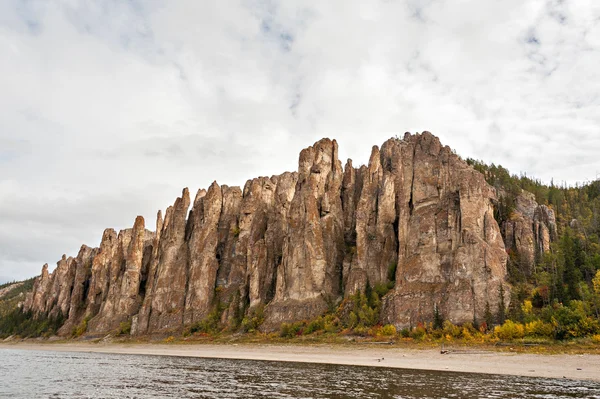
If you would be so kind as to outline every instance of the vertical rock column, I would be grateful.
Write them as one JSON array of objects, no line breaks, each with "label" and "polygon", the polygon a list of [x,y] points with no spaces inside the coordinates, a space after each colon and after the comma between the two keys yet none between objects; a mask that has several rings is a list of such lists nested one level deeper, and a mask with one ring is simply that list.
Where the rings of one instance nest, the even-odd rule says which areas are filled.
[{"label": "vertical rock column", "polygon": [[298,179],[294,196],[289,209],[287,235],[284,241],[282,266],[278,269],[276,294],[273,301],[268,305],[264,329],[274,328],[284,321],[312,318],[327,309],[327,300],[335,300],[339,295],[344,248],[343,233],[343,215],[340,196],[343,174],[341,164],[337,156],[337,143],[328,139],[323,139],[301,152],[299,162]]},{"label": "vertical rock column", "polygon": [[65,317],[68,316],[70,305],[71,294],[75,276],[75,263],[74,258],[63,255],[62,259],[57,263],[57,267],[52,275],[52,282],[50,290],[50,295],[48,296],[45,309],[50,317],[55,317],[61,314]]},{"label": "vertical rock column", "polygon": [[115,257],[118,246],[117,234],[114,229],[106,229],[103,233],[99,249],[92,262],[91,273],[86,303],[85,317],[91,318],[97,315],[104,301],[108,294],[109,282],[109,273],[111,269],[111,265]]},{"label": "vertical rock column", "polygon": [[189,240],[188,244],[189,250],[189,268],[183,322],[186,326],[205,317],[210,310],[215,293],[215,287],[219,263],[216,256],[218,241],[218,226],[223,203],[223,198],[221,189],[217,183],[213,182],[205,195],[197,195],[188,223]]},{"label": "vertical rock column", "polygon": [[84,316],[86,308],[86,301],[88,293],[91,275],[92,265],[93,260],[98,250],[97,248],[91,248],[83,244],[75,260],[75,276],[70,301],[70,306],[67,320],[59,331],[59,335],[69,335],[73,327],[80,323]]},{"label": "vertical rock column", "polygon": [[30,311],[36,316],[45,311],[44,309],[49,286],[51,282],[50,275],[48,271],[48,265],[47,263],[42,266],[41,275],[35,279],[32,292],[25,303],[23,308],[25,312]]},{"label": "vertical rock column", "polygon": [[142,334],[148,332],[148,326],[151,309],[152,300],[153,302],[158,267],[159,251],[159,245],[164,223],[161,210],[157,211],[156,226],[156,230],[152,242],[152,248],[148,262],[148,267],[146,281],[143,287],[144,295],[141,307],[139,313],[132,317],[131,332],[132,335]]},{"label": "vertical rock column", "polygon": [[[176,200],[173,206],[167,209],[158,246],[157,263],[152,290],[151,303],[145,303],[145,311],[149,313],[147,327],[139,332],[162,332],[179,329],[182,325],[185,302],[189,260],[189,250],[186,240],[186,218],[190,202],[189,191],[185,187],[181,197]],[[140,328],[145,327],[140,322]]]},{"label": "vertical rock column", "polygon": [[[516,198],[515,208],[510,217],[503,225],[503,234],[506,247],[511,255],[511,260],[520,271],[527,276],[531,276],[535,271],[536,264],[546,252],[550,251],[550,243],[556,238],[556,224],[553,210],[544,205],[538,205],[533,194],[522,190]],[[507,195],[503,190],[498,190],[500,196]]]},{"label": "vertical rock column", "polygon": [[126,266],[128,249],[132,240],[133,229],[126,229],[120,231],[117,237],[117,248],[109,264],[107,273],[106,292],[97,315],[90,319],[87,326],[87,332],[92,334],[105,332],[115,328],[121,320],[118,309],[121,291],[121,284]]},{"label": "vertical rock column", "polygon": [[[383,156],[378,147],[374,145],[368,167],[362,170],[360,179],[362,186],[355,212],[355,245],[351,250],[353,255],[350,267],[346,267],[345,285],[345,295],[351,295],[358,291],[363,291],[368,283],[372,286],[379,284],[388,284],[388,270],[397,262],[397,234],[395,230],[397,218],[395,184],[391,166],[391,160],[385,157],[385,166],[382,162]],[[352,206],[349,198],[344,202],[344,206]]]}]

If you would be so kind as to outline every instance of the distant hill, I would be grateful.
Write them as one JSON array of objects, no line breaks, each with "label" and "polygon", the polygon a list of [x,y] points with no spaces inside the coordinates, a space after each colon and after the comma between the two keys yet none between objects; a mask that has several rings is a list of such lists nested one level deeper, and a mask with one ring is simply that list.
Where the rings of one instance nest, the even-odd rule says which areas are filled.
[{"label": "distant hill", "polygon": [[32,290],[35,278],[31,278],[26,280],[10,282],[0,285],[0,317],[4,316],[16,309],[20,303],[24,302],[26,293]]}]

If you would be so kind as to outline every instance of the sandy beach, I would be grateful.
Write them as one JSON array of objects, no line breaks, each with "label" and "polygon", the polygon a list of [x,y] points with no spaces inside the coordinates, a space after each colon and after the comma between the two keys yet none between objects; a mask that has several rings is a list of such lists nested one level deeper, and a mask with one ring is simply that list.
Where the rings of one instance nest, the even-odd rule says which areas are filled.
[{"label": "sandy beach", "polygon": [[5,349],[37,350],[75,352],[93,352],[123,354],[134,354],[212,358],[259,360],[317,363],[445,371],[529,376],[534,377],[563,378],[600,381],[600,356],[587,354],[581,355],[542,355],[499,352],[472,351],[441,354],[439,350],[425,349],[411,349],[383,346],[347,346],[325,345],[306,346],[292,345],[242,344],[219,345],[209,344],[149,344],[83,343],[79,342],[61,343],[42,343],[19,342],[15,343],[0,343],[0,350]]}]

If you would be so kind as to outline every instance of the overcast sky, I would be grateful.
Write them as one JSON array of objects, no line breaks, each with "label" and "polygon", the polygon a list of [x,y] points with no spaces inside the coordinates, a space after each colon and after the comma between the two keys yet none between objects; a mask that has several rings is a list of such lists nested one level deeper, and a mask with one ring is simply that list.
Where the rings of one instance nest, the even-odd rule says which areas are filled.
[{"label": "overcast sky", "polygon": [[193,193],[216,179],[220,184],[243,185],[248,178],[296,169],[299,151],[324,136],[338,139],[341,159],[353,158],[355,165],[367,162],[371,147],[402,133],[429,130],[464,157],[474,157],[549,181],[575,183],[595,178],[600,169],[600,4],[597,0],[349,1],[97,1],[1,0],[0,9],[0,282],[37,275],[46,261],[52,268],[63,253],[75,256],[82,243],[97,247],[104,227],[129,228],[138,214],[145,216],[147,227],[154,228],[156,210],[168,207],[187,185]]}]

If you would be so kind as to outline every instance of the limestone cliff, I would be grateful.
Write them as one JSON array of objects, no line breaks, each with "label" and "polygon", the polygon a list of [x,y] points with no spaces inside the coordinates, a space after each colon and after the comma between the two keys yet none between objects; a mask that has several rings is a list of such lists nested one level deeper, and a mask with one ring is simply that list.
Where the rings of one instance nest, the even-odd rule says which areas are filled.
[{"label": "limestone cliff", "polygon": [[[219,309],[222,322],[235,326],[243,316],[264,309],[263,330],[276,329],[283,322],[312,318],[324,312],[328,306],[370,285],[396,284],[383,300],[381,320],[403,327],[432,319],[436,306],[447,319],[457,323],[482,319],[486,304],[497,307],[500,285],[505,285],[507,256],[500,229],[492,214],[496,193],[479,174],[429,132],[390,139],[372,150],[368,165],[355,168],[350,159],[343,169],[336,140],[323,139],[301,152],[297,172],[249,180],[243,188],[213,184],[206,190],[199,190],[192,204],[187,188],[164,215],[158,213],[155,232],[147,231],[143,217],[136,218],[133,228],[117,232],[107,228],[97,249],[83,246],[75,259],[64,256],[50,275],[45,265],[23,307],[37,315],[61,313],[68,319],[59,333],[66,335],[86,319],[89,334],[103,334],[118,329],[121,322],[131,322],[131,334],[170,333],[202,320],[214,309]],[[552,234],[553,215],[547,207],[522,206],[523,226],[531,227],[536,252],[547,250]],[[512,248],[529,239],[516,224],[502,226],[508,237],[514,237],[507,247]]]}]

